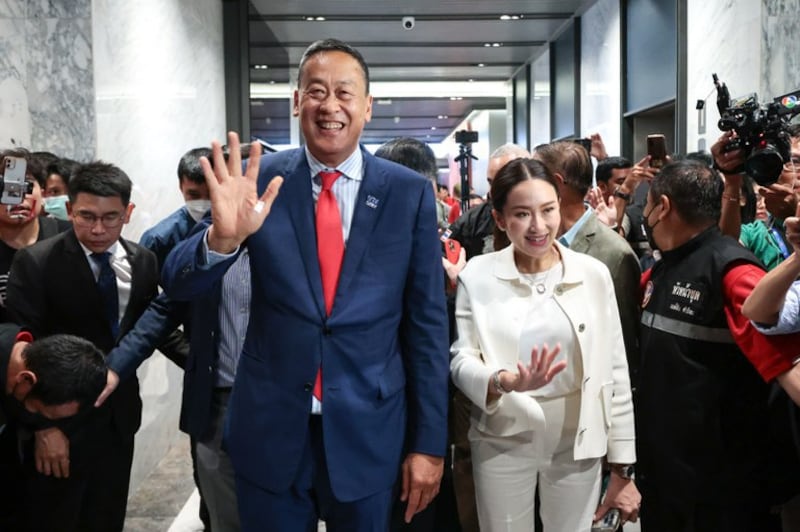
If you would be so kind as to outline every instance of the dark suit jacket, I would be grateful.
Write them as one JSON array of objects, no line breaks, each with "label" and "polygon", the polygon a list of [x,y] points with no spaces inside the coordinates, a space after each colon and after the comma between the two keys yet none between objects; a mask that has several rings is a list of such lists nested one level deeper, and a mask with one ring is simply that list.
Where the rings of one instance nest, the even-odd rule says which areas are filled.
[{"label": "dark suit jacket", "polygon": [[632,387],[636,387],[638,383],[637,377],[640,358],[638,337],[640,313],[640,290],[639,285],[641,274],[638,258],[626,240],[599,220],[593,213],[576,234],[570,246],[572,250],[589,255],[603,262],[609,270],[613,281],[631,379]]},{"label": "dark suit jacket", "polygon": [[[245,242],[250,254],[253,287],[250,323],[229,405],[226,444],[237,474],[270,491],[287,490],[296,476],[308,430],[313,384],[320,362],[323,368],[323,416],[324,445],[333,493],[341,502],[356,500],[393,486],[405,451],[443,456],[446,444],[448,368],[447,319],[433,191],[429,181],[403,167],[364,153],[364,178],[359,191],[332,314],[326,319],[316,248],[313,201],[310,172],[303,148],[263,156],[258,186],[261,192],[275,174],[286,178],[265,224]],[[172,298],[186,300],[202,295],[221,278],[233,257],[211,267],[205,266],[201,233],[180,243],[168,258],[163,271],[163,285]]]},{"label": "dark suit jacket", "polygon": [[[36,338],[58,333],[72,334],[90,340],[107,353],[119,339],[113,337],[103,310],[103,303],[88,261],[73,231],[69,231],[21,250],[16,255],[10,271],[7,293],[8,308],[18,323],[28,327]],[[127,251],[132,273],[132,283],[128,305],[120,323],[120,337],[132,328],[158,290],[158,271],[156,257],[151,251],[121,238],[120,243]],[[92,423],[96,426],[107,426],[124,436],[133,436],[141,423],[141,400],[139,396],[138,381],[135,376],[123,381],[102,407],[94,413]]]}]

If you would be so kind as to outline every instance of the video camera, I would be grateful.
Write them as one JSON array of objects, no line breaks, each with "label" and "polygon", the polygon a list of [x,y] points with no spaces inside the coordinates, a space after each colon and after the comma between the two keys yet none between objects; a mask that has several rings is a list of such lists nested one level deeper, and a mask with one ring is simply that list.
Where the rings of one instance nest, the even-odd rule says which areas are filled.
[{"label": "video camera", "polygon": [[742,169],[761,186],[767,186],[777,181],[782,171],[784,163],[790,162],[791,140],[789,128],[791,118],[800,112],[800,90],[775,98],[771,103],[759,104],[756,92],[733,100],[731,100],[727,86],[719,80],[716,74],[712,74],[717,93],[717,106],[721,117],[718,123],[719,130],[736,132],[738,138],[726,145],[725,151],[743,149],[746,161]]}]

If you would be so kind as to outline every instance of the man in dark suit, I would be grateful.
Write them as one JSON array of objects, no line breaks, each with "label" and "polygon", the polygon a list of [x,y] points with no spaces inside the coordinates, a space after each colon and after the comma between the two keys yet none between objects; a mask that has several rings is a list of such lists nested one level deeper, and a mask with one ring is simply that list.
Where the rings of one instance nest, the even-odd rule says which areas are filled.
[{"label": "man in dark suit", "polygon": [[244,246],[250,252],[252,293],[251,318],[229,405],[226,442],[237,476],[237,491],[243,531],[315,530],[318,517],[324,519],[330,531],[386,531],[397,475],[403,473],[401,498],[407,500],[406,521],[427,505],[438,492],[446,443],[446,415],[448,371],[447,326],[433,189],[425,178],[399,165],[375,158],[358,147],[359,136],[371,114],[367,67],[361,55],[347,44],[328,39],[312,44],[301,60],[293,112],[299,117],[307,147],[259,157],[258,144],[243,177],[236,134],[229,134],[231,157],[226,169],[219,143],[213,143],[215,176],[208,161],[203,162],[212,199],[212,223],[207,230],[179,244],[166,261],[163,282],[171,297],[186,300],[202,294],[226,272]]},{"label": "man in dark suit", "polygon": [[[119,236],[133,209],[130,203],[131,181],[123,171],[111,165],[98,162],[79,166],[70,181],[69,210],[74,229],[19,251],[14,259],[9,276],[7,304],[16,321],[29,328],[36,338],[58,333],[72,334],[90,340],[106,353],[132,327],[157,292],[158,275],[157,262],[153,253]],[[123,528],[135,434],[141,422],[141,403],[136,376],[121,383],[109,401],[89,415],[80,428],[68,436],[56,428],[35,432],[35,471],[31,472],[28,487],[39,508],[48,508],[31,515],[34,530],[82,531],[115,531]]]}]

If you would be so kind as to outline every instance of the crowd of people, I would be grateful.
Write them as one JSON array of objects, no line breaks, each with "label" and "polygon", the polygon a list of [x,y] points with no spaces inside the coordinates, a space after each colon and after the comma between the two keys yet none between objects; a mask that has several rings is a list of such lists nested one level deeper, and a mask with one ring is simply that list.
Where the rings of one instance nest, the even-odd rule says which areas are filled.
[{"label": "crowd of people", "polygon": [[800,127],[793,126],[791,155],[775,185],[759,186],[741,171],[746,153],[729,147],[734,134],[725,132],[707,154],[675,155],[662,166],[607,154],[599,134],[584,144],[561,140],[527,149],[509,143],[494,150],[487,164],[488,195],[471,208],[439,181],[432,149],[418,139],[395,138],[371,154],[358,143],[372,112],[368,67],[359,51],[333,38],[312,43],[300,61],[293,105],[306,145],[262,156],[260,145],[242,146],[237,135],[185,152],[176,171],[184,205],[143,234],[138,245],[120,236],[133,213],[130,179],[120,167],[98,161],[81,164],[40,152],[5,150],[0,158],[25,161],[30,190],[19,204],[0,206],[0,366],[5,372],[0,438],[0,467],[4,476],[0,530],[120,532],[124,525],[134,441],[143,410],[135,371],[157,348],[185,371],[179,428],[189,435],[204,525],[214,531],[315,531],[321,519],[330,531],[587,531],[616,517],[622,524],[640,519],[645,532],[800,530],[800,416],[800,370],[796,366],[800,336],[800,206]]}]

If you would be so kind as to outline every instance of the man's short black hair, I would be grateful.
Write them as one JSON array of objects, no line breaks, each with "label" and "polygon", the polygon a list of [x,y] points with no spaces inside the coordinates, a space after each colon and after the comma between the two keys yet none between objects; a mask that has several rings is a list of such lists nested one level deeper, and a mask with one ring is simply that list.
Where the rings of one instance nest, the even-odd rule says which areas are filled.
[{"label": "man's short black hair", "polygon": [[200,157],[206,156],[211,162],[212,154],[211,149],[206,147],[199,147],[187,151],[180,159],[177,171],[179,182],[180,184],[184,178],[194,183],[201,184],[205,184],[205,176],[200,163]]},{"label": "man's short black hair", "polygon": [[60,176],[66,186],[68,187],[71,176],[74,171],[80,164],[76,161],[65,158],[61,158],[49,164],[46,169],[46,178],[53,174],[56,174]]},{"label": "man's short black hair", "polygon": [[369,70],[366,62],[360,52],[348,44],[337,39],[329,38],[316,41],[309,46],[304,52],[299,64],[297,85],[300,87],[305,65],[310,58],[317,54],[322,52],[337,51],[345,53],[351,56],[359,63],[364,75],[366,94],[369,94],[369,88],[370,84],[369,77]]},{"label": "man's short black hair", "polygon": [[721,209],[722,193],[724,185],[717,172],[700,161],[686,159],[665,165],[651,182],[649,193],[655,202],[663,195],[669,198],[672,205],[676,210],[683,221],[692,225],[714,224],[719,220]]},{"label": "man's short black hair", "polygon": [[113,165],[99,161],[79,165],[75,170],[69,184],[69,202],[74,203],[79,193],[85,193],[102,197],[119,197],[126,208],[130,201],[132,182],[123,170]]},{"label": "man's short black hair", "polygon": [[26,368],[35,374],[37,379],[27,397],[41,400],[43,404],[50,406],[76,401],[83,405],[94,401],[105,387],[107,368],[103,354],[91,341],[72,335],[58,334],[37,340],[25,346],[22,355]]},{"label": "man's short black hair", "polygon": [[435,154],[431,148],[426,143],[414,138],[408,137],[399,137],[386,142],[376,150],[375,156],[392,161],[407,167],[419,173],[433,181],[437,179],[437,167]]},{"label": "man's short black hair", "polygon": [[633,163],[628,159],[624,157],[608,157],[600,162],[597,167],[595,173],[596,181],[601,182],[608,183],[612,176],[613,170],[622,169],[628,169],[633,167]]}]

